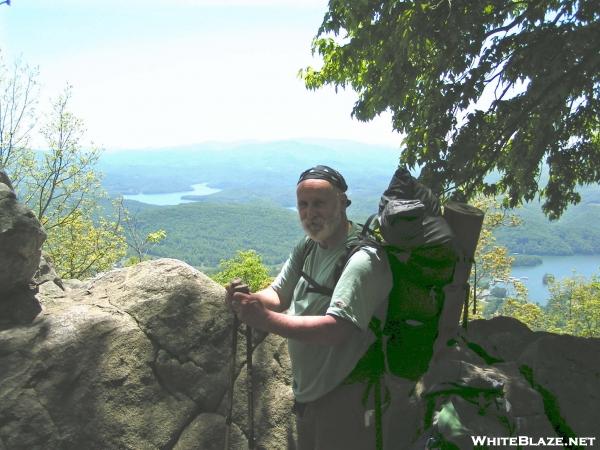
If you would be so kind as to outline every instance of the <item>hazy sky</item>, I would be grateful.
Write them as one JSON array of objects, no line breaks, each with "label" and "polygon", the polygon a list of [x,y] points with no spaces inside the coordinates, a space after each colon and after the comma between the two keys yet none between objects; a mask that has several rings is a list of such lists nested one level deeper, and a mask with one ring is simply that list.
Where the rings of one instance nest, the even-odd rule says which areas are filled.
[{"label": "hazy sky", "polygon": [[135,148],[197,143],[208,141],[271,140],[306,137],[344,139],[399,146],[400,138],[391,128],[389,114],[367,124],[351,119],[350,115],[355,96],[353,92],[336,92],[331,88],[308,92],[297,75],[298,70],[310,64],[318,66],[319,61],[311,56],[311,43],[326,10],[327,0],[147,0],[12,0],[12,6],[0,5],[0,47],[6,63],[17,57],[40,70],[40,110],[48,108],[49,99],[59,94],[68,82],[73,86],[72,110],[86,122],[88,139],[107,148]]}]

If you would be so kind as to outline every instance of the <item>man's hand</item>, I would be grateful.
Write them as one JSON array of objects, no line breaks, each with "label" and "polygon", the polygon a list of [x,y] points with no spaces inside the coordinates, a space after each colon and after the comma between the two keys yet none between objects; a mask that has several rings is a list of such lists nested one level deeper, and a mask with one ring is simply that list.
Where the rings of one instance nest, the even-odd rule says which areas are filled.
[{"label": "man's hand", "polygon": [[269,315],[269,311],[255,295],[243,293],[238,291],[233,294],[231,302],[232,308],[239,319],[251,327],[267,331],[267,316]]},{"label": "man's hand", "polygon": [[233,310],[232,303],[233,295],[237,292],[245,293],[250,295],[249,287],[245,284],[243,282],[240,278],[235,278],[225,287],[226,291],[226,296],[225,301],[228,307]]},{"label": "man's hand", "polygon": [[269,311],[257,297],[256,295],[251,294],[247,285],[240,279],[236,277],[230,284],[226,286],[226,302],[229,307],[237,316],[241,321],[254,328],[265,329],[266,325],[266,319]]}]

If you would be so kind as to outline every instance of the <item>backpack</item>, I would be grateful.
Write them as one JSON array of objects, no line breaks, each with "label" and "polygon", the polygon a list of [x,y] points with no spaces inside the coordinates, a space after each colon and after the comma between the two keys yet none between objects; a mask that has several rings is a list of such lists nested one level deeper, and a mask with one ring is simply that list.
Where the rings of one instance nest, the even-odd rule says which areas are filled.
[{"label": "backpack", "polygon": [[[393,278],[393,286],[389,295],[386,319],[384,324],[374,316],[368,327],[385,343],[383,367],[381,363],[381,349],[375,351],[375,347],[381,347],[381,342],[375,342],[351,374],[351,378],[373,378],[366,372],[381,372],[382,368],[397,376],[416,380],[426,371],[433,352],[433,343],[437,335],[438,322],[444,303],[443,287],[452,281],[457,254],[453,245],[454,234],[442,216],[438,200],[404,168],[399,168],[381,199],[379,213],[371,216],[363,226],[358,238],[347,242],[345,255],[338,261],[334,270],[334,280],[338,280],[349,259],[362,248],[369,246],[385,249]],[[308,283],[307,291],[331,296],[335,287],[322,286],[302,270],[301,275]],[[316,246],[316,242],[307,238],[303,255],[304,261]]]},{"label": "backpack", "polygon": [[[377,448],[382,449],[381,422],[382,407],[381,390],[381,379],[385,372],[404,378],[416,381],[426,372],[433,355],[445,304],[445,288],[459,278],[462,287],[467,286],[464,276],[466,258],[469,272],[472,255],[466,257],[450,226],[443,216],[439,201],[426,186],[420,183],[403,167],[399,167],[394,174],[388,188],[381,197],[378,214],[372,215],[363,226],[358,238],[347,242],[345,255],[338,261],[334,274],[336,284],[351,256],[365,246],[383,248],[387,256],[393,278],[393,285],[388,298],[387,314],[384,324],[375,316],[370,320],[369,327],[376,339],[347,378],[346,382],[367,382],[369,387],[364,397],[365,402],[373,389],[375,397],[375,413]],[[331,296],[335,287],[321,286],[302,270],[301,276],[309,283],[308,292],[316,292]],[[316,246],[316,242],[307,239],[304,251],[304,261]],[[479,228],[474,241],[476,246],[484,214],[476,213]],[[387,388],[382,403],[387,404],[390,398]],[[473,235],[475,227],[467,227],[468,232]],[[463,289],[460,295],[468,299]],[[455,226],[457,214],[452,215]],[[456,314],[449,314],[453,321]]]}]

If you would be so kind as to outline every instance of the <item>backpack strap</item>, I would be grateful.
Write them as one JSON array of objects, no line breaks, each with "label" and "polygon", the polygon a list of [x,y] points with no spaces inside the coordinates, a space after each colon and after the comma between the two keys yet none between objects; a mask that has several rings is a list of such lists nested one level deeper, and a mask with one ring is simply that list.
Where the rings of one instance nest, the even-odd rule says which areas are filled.
[{"label": "backpack strap", "polygon": [[308,283],[307,293],[318,293],[325,296],[332,297],[334,289],[346,263],[351,255],[348,254],[352,252],[352,248],[349,249],[344,257],[340,258],[336,266],[334,274],[334,288],[322,285],[315,280],[303,270],[306,259],[309,255],[316,247],[317,243],[309,237],[306,241],[303,257],[301,275]]},{"label": "backpack strap", "polygon": [[368,219],[359,234],[358,239],[353,240],[348,243],[345,254],[339,259],[334,270],[334,283],[333,287],[325,286],[321,285],[303,270],[305,261],[311,252],[316,248],[317,244],[314,240],[307,238],[305,242],[305,246],[303,254],[301,277],[305,279],[308,284],[307,293],[318,293],[330,297],[332,296],[336,285],[346,265],[352,256],[363,247],[368,246],[380,246],[373,236],[370,230],[370,226],[377,214],[373,214]]}]

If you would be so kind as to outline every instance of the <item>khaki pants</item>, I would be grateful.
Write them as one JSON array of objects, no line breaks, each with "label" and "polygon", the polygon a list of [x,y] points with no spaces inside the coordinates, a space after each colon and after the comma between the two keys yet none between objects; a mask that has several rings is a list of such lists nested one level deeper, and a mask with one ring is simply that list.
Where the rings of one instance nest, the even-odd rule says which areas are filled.
[{"label": "khaki pants", "polygon": [[369,426],[365,426],[365,410],[372,409],[373,400],[371,394],[366,408],[362,405],[362,399],[367,385],[360,383],[342,385],[315,401],[296,406],[296,419],[298,438],[298,450],[368,450],[375,449],[375,424],[374,415],[372,415]]}]

